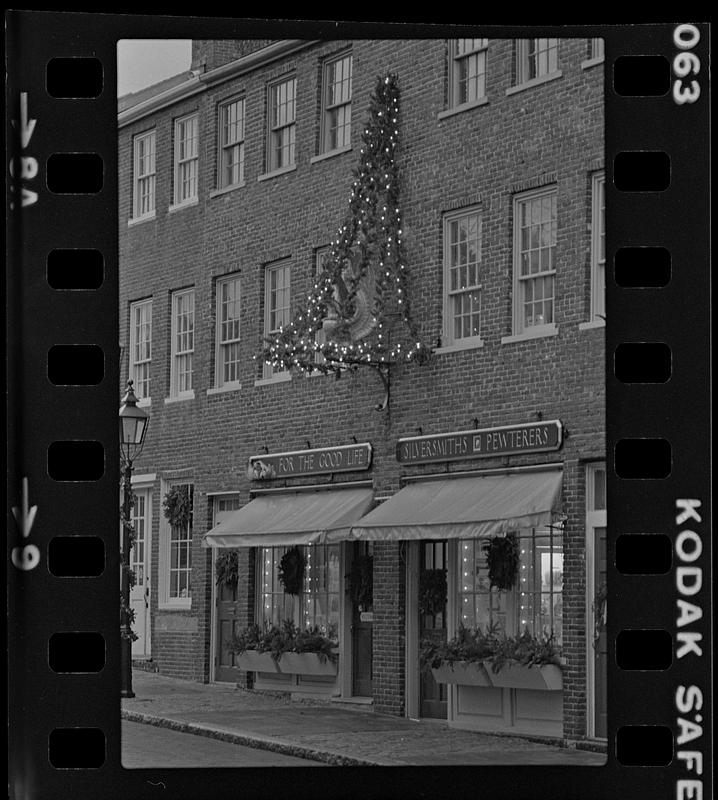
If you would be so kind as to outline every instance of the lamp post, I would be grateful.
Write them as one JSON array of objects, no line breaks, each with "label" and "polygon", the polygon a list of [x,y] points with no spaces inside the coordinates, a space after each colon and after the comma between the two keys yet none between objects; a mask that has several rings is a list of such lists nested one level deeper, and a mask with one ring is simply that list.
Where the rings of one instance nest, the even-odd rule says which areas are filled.
[{"label": "lamp post", "polygon": [[143,410],[137,407],[138,399],[134,393],[132,380],[128,380],[126,393],[119,411],[120,452],[123,471],[123,511],[121,569],[121,611],[120,615],[121,697],[130,698],[135,696],[132,690],[132,669],[131,658],[132,636],[130,613],[130,552],[132,545],[129,528],[131,516],[132,498],[131,481],[133,460],[141,454],[149,421],[149,415]]}]

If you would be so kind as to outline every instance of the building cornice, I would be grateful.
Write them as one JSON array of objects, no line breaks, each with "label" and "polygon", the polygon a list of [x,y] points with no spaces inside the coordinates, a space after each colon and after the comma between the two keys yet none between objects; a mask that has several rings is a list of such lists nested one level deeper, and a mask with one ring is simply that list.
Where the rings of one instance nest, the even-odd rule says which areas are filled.
[{"label": "building cornice", "polygon": [[280,40],[240,58],[203,73],[195,75],[186,81],[118,113],[118,128],[122,128],[158,111],[182,101],[204,91],[208,88],[268,64],[278,59],[318,43],[319,40]]}]

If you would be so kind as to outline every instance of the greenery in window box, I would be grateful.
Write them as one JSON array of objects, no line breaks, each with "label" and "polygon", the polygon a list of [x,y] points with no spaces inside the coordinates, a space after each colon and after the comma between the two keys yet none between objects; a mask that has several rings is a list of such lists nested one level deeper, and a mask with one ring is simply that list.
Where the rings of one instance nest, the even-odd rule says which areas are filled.
[{"label": "greenery in window box", "polygon": [[607,585],[605,581],[598,586],[592,605],[592,610],[594,618],[594,627],[593,646],[596,647],[598,641],[606,626],[607,612]]},{"label": "greenery in window box", "polygon": [[425,569],[421,571],[419,578],[419,598],[418,602],[420,614],[425,615],[435,615],[443,612],[447,601],[447,582],[445,569]]},{"label": "greenery in window box", "polygon": [[235,634],[228,647],[230,651],[238,655],[250,650],[270,653],[273,659],[279,662],[283,653],[315,653],[322,664],[328,660],[335,662],[338,657],[336,650],[338,643],[333,625],[326,632],[318,626],[313,626],[303,630],[298,628],[291,620],[286,620],[279,625],[267,625],[263,628],[256,624],[252,624]]},{"label": "greenery in window box", "polygon": [[513,588],[516,582],[519,565],[519,546],[516,534],[510,533],[503,537],[492,537],[483,547],[487,558],[490,586],[494,586],[501,590],[509,590]]},{"label": "greenery in window box", "polygon": [[191,511],[191,500],[187,487],[183,485],[178,485],[171,487],[164,497],[163,502],[163,510],[165,517],[172,527],[179,527],[184,528],[189,524]]},{"label": "greenery in window box", "polygon": [[373,606],[373,556],[369,555],[363,555],[354,559],[350,573],[346,576],[348,580],[348,587],[350,596],[353,603],[361,611],[367,611]]},{"label": "greenery in window box", "polygon": [[292,595],[297,595],[301,593],[303,587],[304,575],[306,564],[306,559],[301,550],[298,546],[294,546],[285,552],[282,557],[278,569],[278,577],[283,586],[285,593]]},{"label": "greenery in window box", "polygon": [[238,551],[234,549],[222,551],[215,561],[216,585],[224,585],[233,589],[238,585]]}]

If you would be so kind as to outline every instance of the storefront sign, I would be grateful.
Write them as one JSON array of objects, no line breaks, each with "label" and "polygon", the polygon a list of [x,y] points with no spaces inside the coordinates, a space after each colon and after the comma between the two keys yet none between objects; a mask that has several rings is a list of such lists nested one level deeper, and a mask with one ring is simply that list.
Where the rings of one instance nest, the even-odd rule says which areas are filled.
[{"label": "storefront sign", "polygon": [[490,457],[526,453],[558,450],[562,445],[562,423],[558,420],[552,420],[526,424],[399,439],[397,445],[397,461],[408,464]]},{"label": "storefront sign", "polygon": [[370,468],[372,457],[372,448],[370,443],[360,443],[351,445],[253,456],[249,459],[248,476],[250,480],[268,480],[317,474],[366,470]]}]

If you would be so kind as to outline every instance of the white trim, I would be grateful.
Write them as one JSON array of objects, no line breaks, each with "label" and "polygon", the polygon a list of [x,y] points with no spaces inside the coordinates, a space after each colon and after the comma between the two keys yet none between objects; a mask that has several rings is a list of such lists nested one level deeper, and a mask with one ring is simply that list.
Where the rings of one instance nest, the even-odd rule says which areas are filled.
[{"label": "white trim", "polygon": [[590,330],[602,328],[605,328],[606,324],[605,320],[600,318],[587,322],[583,322],[579,323],[578,328],[580,330]]},{"label": "white trim", "polygon": [[309,163],[314,164],[342,154],[347,153],[352,151],[352,145],[348,145],[346,146],[322,153],[311,157]]},{"label": "white trim", "polygon": [[194,389],[190,391],[182,393],[177,395],[164,398],[164,405],[195,399],[195,394]]},{"label": "white trim", "polygon": [[133,474],[131,478],[131,485],[148,485],[153,483],[156,479],[156,473],[146,473],[142,474]]},{"label": "white trim", "polygon": [[520,334],[514,334],[500,338],[500,344],[507,344],[558,335],[558,326],[554,323],[540,326],[533,326],[526,331]]},{"label": "white trim", "polygon": [[[242,294],[241,273],[236,272],[216,278],[215,286],[215,330],[214,353],[215,357],[213,387],[207,390],[208,394],[218,391],[225,391],[240,388],[240,381],[238,380],[224,382],[221,377],[224,371],[224,362],[222,358],[222,346],[226,343],[221,341],[220,331],[221,327],[222,287],[231,283],[235,283],[236,295],[235,302],[241,307]],[[239,334],[237,338],[229,342],[229,344],[241,344],[241,314],[236,318],[239,328]],[[241,360],[236,363],[238,371],[241,364]]]},{"label": "white trim", "polygon": [[142,223],[151,221],[156,219],[156,212],[155,210],[141,217],[133,218],[129,218],[127,222],[127,228],[133,227]]},{"label": "white trim", "polygon": [[600,56],[587,59],[581,62],[580,66],[584,70],[604,63],[606,58],[602,55]]},{"label": "white trim", "polygon": [[220,189],[214,189],[209,192],[208,197],[211,199],[228,194],[247,185],[244,180],[240,182]]},{"label": "white trim", "polygon": [[[246,97],[241,93],[218,103],[217,108],[216,133],[217,137],[216,170],[215,192],[222,192],[236,188],[245,183],[244,179],[246,128]],[[241,104],[242,128],[242,135],[240,139],[230,144],[223,143],[224,130],[223,117],[225,109],[237,104]],[[223,172],[223,159],[225,151],[238,145],[242,153],[241,166],[241,179],[234,183],[222,184]],[[214,195],[210,191],[210,197]]]},{"label": "white trim", "polygon": [[[340,148],[327,149],[328,127],[328,115],[334,108],[349,107],[349,139],[351,143],[352,121],[351,115],[353,96],[353,48],[349,48],[328,57],[322,62],[320,109],[319,155],[331,156],[341,150],[351,149],[351,145],[344,145]],[[331,66],[345,60],[348,59],[349,69],[349,99],[341,103],[336,103],[330,108],[328,103],[329,71]]]},{"label": "white trim", "polygon": [[296,160],[293,164],[264,173],[258,176],[257,181],[260,182],[268,180],[281,175],[296,171],[297,167]]},{"label": "white trim", "polygon": [[[591,174],[591,207],[590,294],[590,321],[600,320],[605,324],[606,311],[605,306],[605,283],[606,277],[605,248],[604,250],[603,271],[602,280],[599,280],[599,257],[601,242],[601,234],[604,233],[604,247],[605,245],[605,214],[602,216],[600,205],[602,200],[605,209],[605,172],[601,170]],[[599,305],[599,296],[601,301]]]},{"label": "white trim", "polygon": [[[129,303],[129,339],[128,368],[129,376],[134,382],[136,392],[140,395],[138,403],[139,407],[147,407],[151,404],[153,331],[153,297],[143,299]],[[134,357],[137,341],[137,327],[135,323],[135,316],[138,311],[140,316],[140,326],[149,328],[149,358],[135,362]],[[140,384],[136,370],[138,363],[143,366],[147,364],[149,377],[148,382],[149,394],[145,395],[144,389]]]},{"label": "white trim", "polygon": [[473,109],[490,104],[488,97],[486,95],[476,100],[466,103],[448,108],[437,113],[437,120],[441,121],[442,120]]},{"label": "white trim", "polygon": [[517,93],[554,80],[562,77],[563,74],[561,70],[557,70],[557,71],[535,78],[518,85],[510,87],[506,91],[506,95],[512,95]]},{"label": "white trim", "polygon": [[[198,201],[200,174],[199,164],[200,140],[199,111],[194,111],[173,119],[173,139],[172,143],[173,173],[172,202],[169,207],[170,212],[186,206],[193,205]],[[184,164],[191,164],[193,161],[195,165],[195,192],[179,200],[181,187],[179,178],[180,166]],[[180,164],[179,146],[180,142],[179,133],[179,127],[192,124],[196,132],[196,136],[187,138],[181,141],[194,141],[195,156],[185,157]]]},{"label": "white trim", "polygon": [[193,196],[193,197],[180,203],[173,203],[169,204],[168,209],[168,213],[172,214],[182,210],[186,208],[197,206],[199,202],[198,196]]},{"label": "white trim", "polygon": [[[170,373],[169,396],[165,399],[165,403],[187,399],[194,399],[195,345],[196,321],[196,310],[195,306],[196,296],[194,286],[172,292],[170,296],[170,334],[171,338],[170,345]],[[192,353],[192,389],[178,390],[178,378],[176,362],[178,356],[176,348],[177,328],[177,302],[184,296],[191,297],[192,311],[192,350],[183,351],[183,354]]]},{"label": "white trim", "polygon": [[436,354],[446,354],[484,347],[484,340],[479,337],[471,337],[458,341],[460,342],[450,345],[433,348],[433,352]]},{"label": "white trim", "polygon": [[242,387],[240,382],[231,382],[223,385],[219,387],[211,387],[206,390],[206,395],[211,396],[240,390]]},{"label": "white trim", "polygon": [[[448,109],[459,110],[477,105],[486,98],[486,92],[488,69],[488,55],[489,39],[485,37],[460,37],[449,39],[448,44]],[[483,74],[484,94],[474,100],[459,105],[454,101],[458,93],[458,85],[457,74],[459,61],[465,61],[473,56],[483,55]],[[479,38],[483,43],[469,51],[461,54],[458,53],[458,43],[460,39],[465,41],[469,38],[473,40]]]},{"label": "white trim", "polygon": [[271,377],[258,379],[254,381],[254,386],[257,387],[265,386],[277,383],[283,383],[292,379],[291,373],[287,370],[284,370]]},{"label": "white trim", "polygon": [[[132,137],[132,152],[133,156],[132,169],[132,200],[131,217],[135,222],[154,217],[156,208],[156,191],[157,183],[156,179],[157,171],[157,143],[156,128],[152,128]],[[152,140],[152,170],[140,176],[138,172],[139,161],[138,152],[139,143]],[[152,192],[151,190],[152,206],[150,211],[143,213],[138,211],[140,204],[139,184],[142,179],[151,178]]]}]

